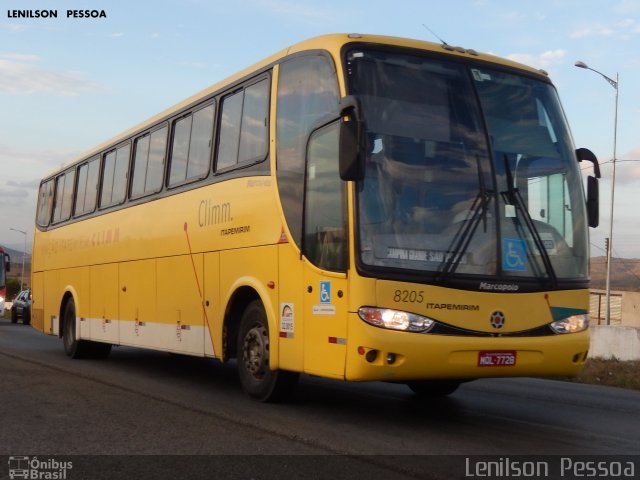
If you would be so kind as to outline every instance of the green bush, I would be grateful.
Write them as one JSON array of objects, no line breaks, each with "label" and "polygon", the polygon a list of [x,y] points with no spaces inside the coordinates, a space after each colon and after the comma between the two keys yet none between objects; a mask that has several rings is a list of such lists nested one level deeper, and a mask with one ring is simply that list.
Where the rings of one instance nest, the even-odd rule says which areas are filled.
[{"label": "green bush", "polygon": [[20,291],[20,280],[15,278],[7,278],[6,286],[7,288],[7,301],[11,301],[17,296]]}]

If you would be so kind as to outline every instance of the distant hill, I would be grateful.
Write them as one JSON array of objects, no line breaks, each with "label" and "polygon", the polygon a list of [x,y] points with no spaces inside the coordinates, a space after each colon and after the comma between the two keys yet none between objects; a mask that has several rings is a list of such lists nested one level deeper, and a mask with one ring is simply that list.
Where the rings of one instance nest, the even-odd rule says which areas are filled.
[{"label": "distant hill", "polygon": [[[640,291],[640,259],[612,258],[611,271],[611,290]],[[604,289],[606,286],[606,257],[592,257],[590,269],[591,279],[591,287],[597,289]]]},{"label": "distant hill", "polygon": [[[11,248],[4,245],[2,245],[2,247],[6,253],[10,254],[12,264],[16,263],[17,262],[21,263],[22,261],[22,257],[23,253],[22,250],[19,251]],[[31,258],[31,255],[28,251],[25,257],[25,262],[30,262]]]},{"label": "distant hill", "polygon": [[[13,278],[20,279],[22,272],[22,268],[23,252],[4,246],[3,247],[4,251],[9,254],[11,261],[11,269],[8,275],[9,278]],[[30,285],[31,259],[30,253],[27,253],[24,260],[24,280],[26,285]]]}]

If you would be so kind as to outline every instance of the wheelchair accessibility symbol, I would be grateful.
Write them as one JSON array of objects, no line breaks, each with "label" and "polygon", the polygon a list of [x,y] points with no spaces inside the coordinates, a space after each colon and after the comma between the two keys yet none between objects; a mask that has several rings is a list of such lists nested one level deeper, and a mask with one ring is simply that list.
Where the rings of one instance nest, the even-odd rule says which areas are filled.
[{"label": "wheelchair accessibility symbol", "polygon": [[527,262],[526,241],[519,239],[513,239],[503,238],[502,261],[502,267],[503,271],[526,271],[527,267]]},{"label": "wheelchair accessibility symbol", "polygon": [[320,281],[320,303],[323,304],[327,304],[331,303],[331,282],[329,281]]}]

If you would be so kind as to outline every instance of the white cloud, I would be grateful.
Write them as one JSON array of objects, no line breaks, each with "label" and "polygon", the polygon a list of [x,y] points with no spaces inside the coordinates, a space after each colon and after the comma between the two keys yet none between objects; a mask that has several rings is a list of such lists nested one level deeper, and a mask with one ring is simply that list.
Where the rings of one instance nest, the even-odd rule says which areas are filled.
[{"label": "white cloud", "polygon": [[627,15],[636,13],[640,11],[640,3],[636,0],[622,0],[617,3],[613,10],[618,13]]},{"label": "white cloud", "polygon": [[26,54],[14,53],[10,52],[4,53],[0,52],[0,58],[17,61],[24,62],[35,62],[41,59],[38,55]]},{"label": "white cloud", "polygon": [[0,189],[0,206],[5,207],[22,207],[26,206],[31,196],[26,189],[7,188],[6,186]]},{"label": "white cloud", "polygon": [[33,183],[33,174],[42,175],[55,168],[60,166],[81,152],[67,149],[38,149],[26,147],[22,148],[16,148],[6,144],[0,144],[0,165],[10,165],[17,164],[23,167],[19,169],[4,169],[3,179],[15,186],[24,187]]},{"label": "white cloud", "polygon": [[15,33],[19,33],[27,30],[31,28],[26,25],[14,24],[3,24],[1,27],[4,29],[8,30]]},{"label": "white cloud", "polygon": [[511,60],[515,61],[537,68],[548,68],[561,62],[566,56],[566,51],[562,49],[558,49],[554,50],[549,50],[539,54],[521,53],[516,53],[506,56]]},{"label": "white cloud", "polygon": [[7,93],[13,95],[40,95],[63,96],[75,96],[87,91],[104,91],[107,87],[86,79],[84,75],[78,72],[69,72],[49,70],[36,65],[41,58],[35,55],[12,53],[1,53],[0,58],[0,93]]},{"label": "white cloud", "polygon": [[593,23],[583,24],[574,29],[569,35],[570,38],[575,39],[580,39],[590,37],[608,37],[617,36],[626,37],[640,33],[640,26],[636,20],[632,18],[626,18],[622,20],[611,24]]}]

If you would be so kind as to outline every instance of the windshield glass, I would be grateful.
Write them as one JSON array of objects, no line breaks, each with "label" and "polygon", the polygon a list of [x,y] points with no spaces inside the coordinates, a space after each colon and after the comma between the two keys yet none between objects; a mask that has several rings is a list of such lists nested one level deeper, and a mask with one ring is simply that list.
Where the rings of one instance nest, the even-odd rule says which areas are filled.
[{"label": "windshield glass", "polygon": [[442,276],[465,274],[546,279],[587,277],[587,236],[581,179],[566,125],[555,91],[550,84],[530,78],[417,55],[360,48],[347,53],[350,92],[360,97],[367,140],[365,179],[358,184],[358,242],[361,265],[399,269]]}]

